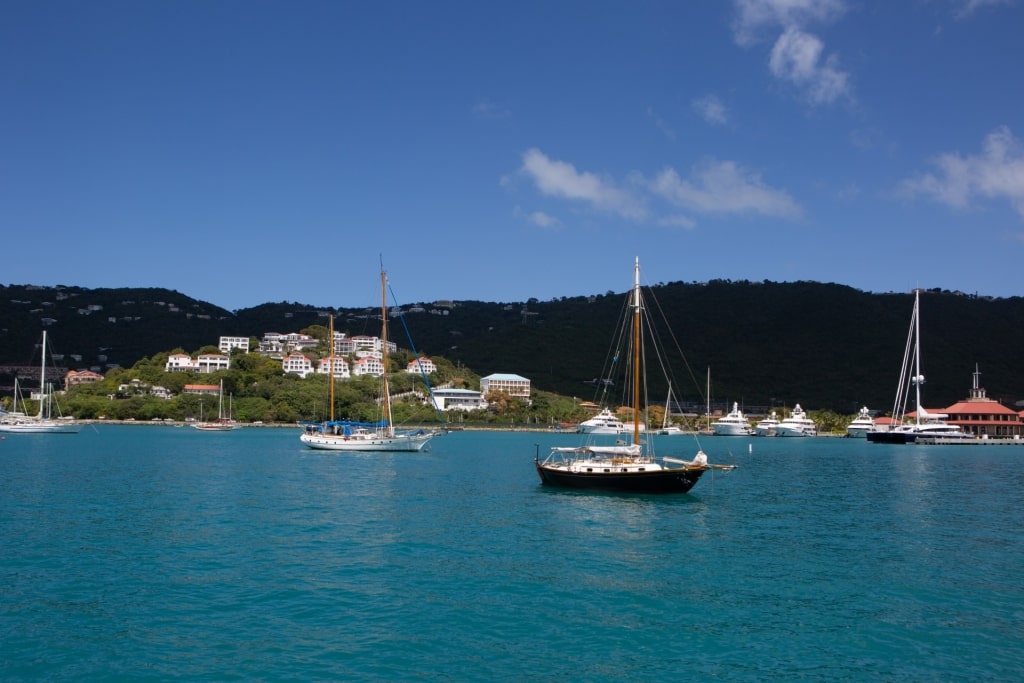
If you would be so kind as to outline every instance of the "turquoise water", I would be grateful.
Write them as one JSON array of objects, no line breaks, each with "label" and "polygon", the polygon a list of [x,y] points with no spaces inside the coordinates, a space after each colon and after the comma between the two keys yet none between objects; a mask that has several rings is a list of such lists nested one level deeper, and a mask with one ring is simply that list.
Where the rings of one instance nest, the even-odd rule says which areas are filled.
[{"label": "turquoise water", "polygon": [[[568,492],[542,488],[533,469],[534,444],[573,443],[572,435],[456,432],[435,440],[428,454],[341,455],[303,449],[296,429],[252,429],[210,434],[170,427],[100,425],[73,436],[8,435],[0,444],[0,581],[0,680],[360,680],[371,681],[864,680],[1020,680],[1024,660],[1024,448],[887,446],[843,439],[705,438],[703,445],[713,461],[740,464],[735,472],[706,475],[688,495],[653,497]],[[674,437],[690,458],[693,438]]]}]

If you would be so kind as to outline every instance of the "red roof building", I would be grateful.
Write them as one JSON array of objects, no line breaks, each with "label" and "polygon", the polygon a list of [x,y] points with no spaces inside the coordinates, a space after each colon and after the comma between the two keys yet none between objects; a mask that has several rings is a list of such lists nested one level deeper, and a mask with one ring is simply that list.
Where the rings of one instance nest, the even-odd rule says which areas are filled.
[{"label": "red roof building", "polygon": [[994,400],[987,398],[985,390],[980,387],[980,373],[976,367],[973,377],[973,385],[969,397],[942,410],[948,417],[947,421],[951,424],[959,425],[967,432],[979,436],[1010,438],[1024,436],[1024,424],[1021,413],[1005,406]]},{"label": "red roof building", "polygon": [[81,384],[98,382],[104,380],[104,376],[89,370],[77,371],[72,370],[68,372],[64,379],[65,391],[67,391],[71,386],[75,386]]}]

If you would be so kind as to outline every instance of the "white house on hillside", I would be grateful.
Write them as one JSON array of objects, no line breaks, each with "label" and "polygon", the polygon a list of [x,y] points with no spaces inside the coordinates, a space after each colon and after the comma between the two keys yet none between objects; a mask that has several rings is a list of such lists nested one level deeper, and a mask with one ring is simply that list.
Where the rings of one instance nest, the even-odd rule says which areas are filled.
[{"label": "white house on hillside", "polygon": [[[344,354],[354,354],[358,356],[368,355],[367,351],[378,356],[382,353],[383,342],[382,338],[363,335],[356,335],[338,341],[336,345],[336,352]],[[397,343],[389,341],[387,345],[388,353],[393,353],[397,351]]]},{"label": "white house on hillside", "polygon": [[230,360],[227,355],[219,354],[200,354],[195,361],[188,354],[170,354],[165,365],[165,372],[185,372],[192,371],[207,374],[222,370],[230,369]]},{"label": "white house on hillside", "polygon": [[193,359],[188,354],[170,354],[165,365],[165,372],[184,372],[198,370],[197,365]]},{"label": "white house on hillside", "polygon": [[410,374],[418,374],[422,373],[430,375],[436,372],[437,368],[433,361],[425,357],[420,357],[419,359],[411,361],[407,364],[406,372]]},{"label": "white house on hillside", "polygon": [[480,379],[481,393],[485,395],[492,391],[506,393],[512,396],[529,400],[530,394],[530,380],[515,374],[500,373],[496,373]]},{"label": "white house on hillside", "polygon": [[197,359],[198,372],[206,374],[211,373],[221,370],[226,370],[230,368],[230,359],[227,355],[221,354],[200,354]]},{"label": "white house on hillside", "polygon": [[352,372],[354,376],[370,375],[379,377],[383,375],[385,371],[382,359],[371,356],[366,356],[355,361],[353,365]]},{"label": "white house on hillside", "polygon": [[486,409],[488,405],[481,392],[463,389],[446,388],[448,389],[435,389],[431,392],[438,409],[442,411],[457,410],[471,410]]},{"label": "white house on hillside", "polygon": [[248,353],[250,349],[250,337],[221,336],[219,339],[219,350],[225,354],[229,354],[232,349],[241,349],[245,352]]},{"label": "white house on hillside", "polygon": [[282,364],[284,373],[292,373],[304,378],[313,372],[313,368],[311,360],[303,354],[296,351],[291,353],[283,359]]},{"label": "white house on hillside", "polygon": [[[334,368],[334,375],[335,379],[349,379],[351,375],[349,364],[344,358],[333,358]],[[331,358],[324,358],[319,361],[316,372],[320,374],[330,375]]]},{"label": "white house on hillside", "polygon": [[259,352],[264,354],[271,355],[288,351],[302,351],[308,349],[315,349],[319,344],[318,340],[310,335],[295,333],[282,334],[275,332],[265,332],[259,346]]}]

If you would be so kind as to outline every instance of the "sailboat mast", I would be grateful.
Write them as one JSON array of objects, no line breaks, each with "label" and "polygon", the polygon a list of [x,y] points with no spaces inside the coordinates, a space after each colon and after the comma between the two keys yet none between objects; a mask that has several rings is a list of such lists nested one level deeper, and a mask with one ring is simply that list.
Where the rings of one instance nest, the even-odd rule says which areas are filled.
[{"label": "sailboat mast", "polygon": [[662,427],[663,429],[667,428],[669,421],[670,407],[672,395],[671,382],[669,382],[668,387],[668,391],[666,399],[665,409],[663,417],[663,422]]},{"label": "sailboat mast", "polygon": [[921,419],[921,385],[924,381],[924,377],[921,373],[920,358],[920,322],[919,299],[920,288],[914,289],[915,295],[914,315],[915,325],[915,373],[914,382],[916,389],[916,403],[915,420],[917,425],[920,425]]},{"label": "sailboat mast", "polygon": [[329,418],[332,423],[335,418],[334,411],[335,397],[334,393],[335,389],[334,383],[335,373],[335,345],[333,321],[334,316],[332,314],[329,318],[329,405]]},{"label": "sailboat mast", "polygon": [[707,371],[706,400],[706,412],[707,428],[710,433],[711,429],[712,429],[711,425],[710,402],[710,366],[708,366]]},{"label": "sailboat mast", "polygon": [[38,418],[43,420],[44,414],[44,406],[46,399],[45,370],[46,362],[47,332],[43,329],[40,380],[40,401]]},{"label": "sailboat mast", "polygon": [[383,393],[382,398],[386,423],[386,428],[388,436],[393,436],[392,418],[388,379],[388,351],[387,328],[386,277],[386,272],[381,270],[381,302],[382,332],[381,336],[382,344],[383,379],[382,383]]},{"label": "sailboat mast", "polygon": [[635,263],[634,276],[634,291],[633,296],[634,302],[633,325],[633,379],[634,383],[633,392],[633,443],[637,445],[640,441],[640,390],[641,386],[640,375],[640,343],[641,339],[640,328],[641,313],[640,308],[640,292],[639,259],[637,256]]}]

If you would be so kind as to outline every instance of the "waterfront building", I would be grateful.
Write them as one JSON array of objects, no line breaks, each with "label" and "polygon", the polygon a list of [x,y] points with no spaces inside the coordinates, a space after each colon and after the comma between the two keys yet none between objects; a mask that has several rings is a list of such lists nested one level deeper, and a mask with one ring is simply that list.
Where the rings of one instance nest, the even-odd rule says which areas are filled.
[{"label": "waterfront building", "polygon": [[481,392],[463,389],[446,388],[442,389],[435,389],[431,392],[439,411],[462,410],[473,410],[486,409],[488,405]]},{"label": "waterfront building", "polygon": [[961,427],[964,431],[979,437],[1004,438],[1022,437],[1024,430],[1021,413],[987,397],[985,389],[980,386],[980,372],[977,366],[973,374],[973,382],[969,397],[940,411],[948,416],[947,422]]}]

